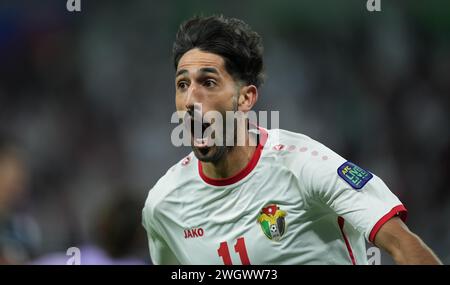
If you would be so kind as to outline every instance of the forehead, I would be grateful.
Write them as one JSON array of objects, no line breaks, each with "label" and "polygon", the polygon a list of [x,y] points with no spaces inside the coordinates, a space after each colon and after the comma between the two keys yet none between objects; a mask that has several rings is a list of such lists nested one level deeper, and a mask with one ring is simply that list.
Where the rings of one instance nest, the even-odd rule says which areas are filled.
[{"label": "forehead", "polygon": [[186,70],[190,73],[195,73],[202,68],[209,67],[215,68],[223,77],[227,75],[225,68],[225,64],[224,59],[220,56],[216,54],[202,51],[196,48],[188,51],[180,59],[178,65],[177,71]]}]

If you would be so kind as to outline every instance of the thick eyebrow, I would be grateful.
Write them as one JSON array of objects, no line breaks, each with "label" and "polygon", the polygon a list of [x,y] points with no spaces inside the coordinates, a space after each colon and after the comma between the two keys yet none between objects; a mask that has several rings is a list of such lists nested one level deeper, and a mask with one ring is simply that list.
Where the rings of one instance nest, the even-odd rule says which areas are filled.
[{"label": "thick eyebrow", "polygon": [[[199,70],[199,73],[212,73],[218,75],[220,75],[217,69],[216,68],[208,67],[204,67]],[[188,73],[188,70],[184,69],[181,69],[176,72],[175,77],[177,77],[184,74]]]},{"label": "thick eyebrow", "polygon": [[177,77],[183,74],[188,73],[188,70],[184,69],[180,69],[182,70],[178,70],[175,75],[175,77]]},{"label": "thick eyebrow", "polygon": [[219,75],[219,73],[217,69],[216,68],[208,67],[204,67],[206,68],[201,68],[199,72],[202,73],[212,73],[218,75]]}]

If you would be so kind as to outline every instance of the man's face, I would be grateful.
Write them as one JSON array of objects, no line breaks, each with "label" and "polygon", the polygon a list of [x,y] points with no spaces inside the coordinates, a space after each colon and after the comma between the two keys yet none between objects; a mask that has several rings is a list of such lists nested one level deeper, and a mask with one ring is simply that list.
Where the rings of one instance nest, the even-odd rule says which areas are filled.
[{"label": "man's face", "polygon": [[[197,107],[201,103],[201,119],[205,113],[211,111],[216,111],[222,114],[223,118],[223,122],[225,122],[225,111],[236,111],[239,92],[238,84],[226,70],[224,60],[221,56],[211,53],[202,51],[198,49],[192,49],[184,54],[179,61],[175,79],[176,93],[176,107],[177,111],[188,111],[193,116],[195,111],[200,111]],[[192,137],[191,141],[193,150],[198,159],[205,162],[217,162],[226,152],[226,146],[206,146],[205,140],[198,138],[194,138],[193,133],[194,129],[192,126],[191,131]],[[203,129],[208,126],[203,124]]]}]

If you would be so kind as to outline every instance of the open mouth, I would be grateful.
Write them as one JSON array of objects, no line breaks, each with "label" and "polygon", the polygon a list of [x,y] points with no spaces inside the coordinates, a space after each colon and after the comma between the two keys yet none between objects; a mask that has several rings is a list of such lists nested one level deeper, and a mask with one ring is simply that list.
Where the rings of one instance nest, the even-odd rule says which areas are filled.
[{"label": "open mouth", "polygon": [[209,123],[202,122],[191,117],[190,116],[190,121],[191,125],[190,128],[193,145],[194,146],[201,149],[206,149],[206,148],[211,146],[210,141],[212,139],[211,136],[204,132],[210,127],[211,124]]}]

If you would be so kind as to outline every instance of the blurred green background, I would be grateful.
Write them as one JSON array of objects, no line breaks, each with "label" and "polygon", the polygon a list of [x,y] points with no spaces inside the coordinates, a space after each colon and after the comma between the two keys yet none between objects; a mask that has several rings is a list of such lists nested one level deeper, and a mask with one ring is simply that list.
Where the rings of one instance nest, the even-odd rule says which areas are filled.
[{"label": "blurred green background", "polygon": [[[174,75],[171,52],[176,31],[181,22],[195,15],[221,14],[243,19],[264,38],[267,81],[260,91],[259,110],[279,110],[281,128],[303,133],[325,144],[346,158],[379,175],[409,209],[408,226],[430,245],[445,263],[450,264],[450,134],[449,130],[450,82],[450,1],[381,1],[382,12],[367,12],[365,0],[255,1],[81,1],[81,12],[67,12],[65,0],[16,1],[2,0],[0,4],[0,263],[56,263],[64,260],[66,248],[79,246],[92,253],[91,263],[150,263],[144,230],[140,226],[140,213],[148,191],[167,169],[189,152],[189,148],[174,148],[170,141],[171,115],[174,110]],[[393,262],[383,253],[383,264]]]}]

